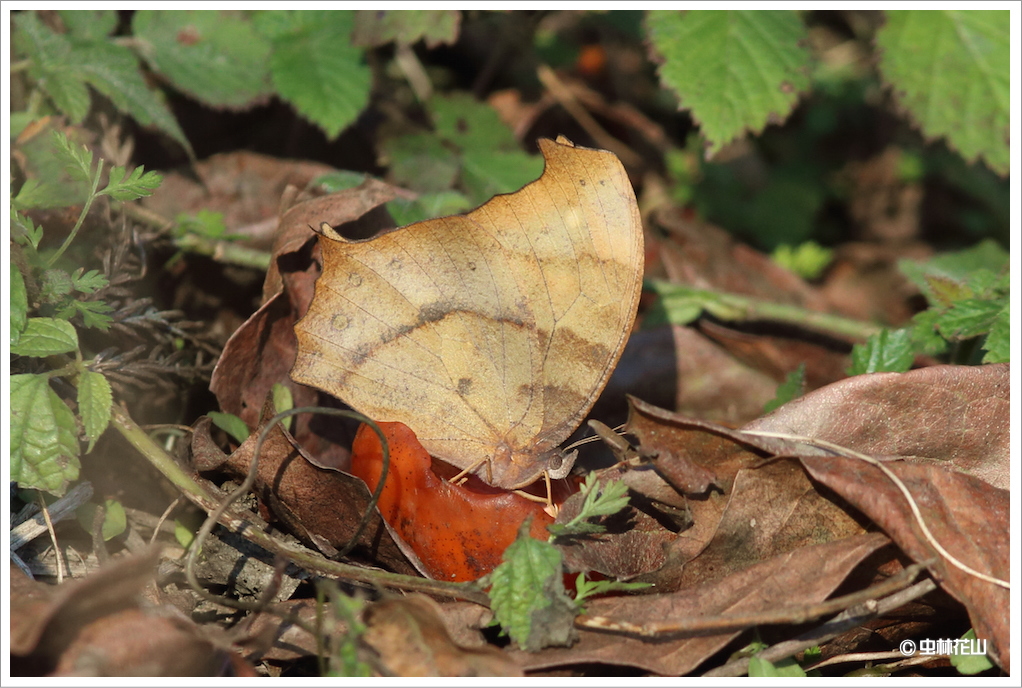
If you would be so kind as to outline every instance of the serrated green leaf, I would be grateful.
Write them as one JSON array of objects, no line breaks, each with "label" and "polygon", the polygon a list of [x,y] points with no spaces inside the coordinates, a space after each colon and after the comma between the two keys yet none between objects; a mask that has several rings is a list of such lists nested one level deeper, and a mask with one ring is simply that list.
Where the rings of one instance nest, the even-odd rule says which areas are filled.
[{"label": "serrated green leaf", "polygon": [[886,24],[877,32],[876,42],[880,51],[879,70],[886,81],[893,86],[896,98],[928,138],[946,137],[950,146],[958,150],[968,162],[981,156],[993,170],[1003,175],[1009,172],[1010,52],[1010,13],[1006,10],[914,10],[886,11]]},{"label": "serrated green leaf", "polygon": [[948,339],[963,339],[988,333],[993,325],[996,318],[1003,311],[1003,300],[964,299],[954,302],[951,307],[937,318],[937,327],[941,334]]},{"label": "serrated green leaf", "polygon": [[[104,515],[101,527],[101,534],[104,541],[108,541],[125,532],[127,524],[125,508],[118,500],[108,499],[104,503]],[[91,534],[96,513],[99,507],[93,503],[89,502],[82,505],[76,512],[78,522],[86,532]]]},{"label": "serrated green leaf", "polygon": [[107,10],[58,10],[60,17],[70,36],[75,39],[90,41],[99,41],[106,38],[116,29],[118,22],[118,16],[115,10],[105,9]]},{"label": "serrated green leaf", "polygon": [[91,452],[96,442],[106,429],[111,417],[112,393],[110,385],[106,378],[101,373],[92,371],[83,371],[79,378],[77,399],[79,410],[88,443],[87,453]]},{"label": "serrated green leaf", "polygon": [[11,480],[17,482],[22,488],[43,490],[60,496],[64,493],[69,482],[77,479],[80,470],[78,441],[74,414],[51,388],[45,375],[26,374],[10,376]]},{"label": "serrated green leaf", "polygon": [[90,270],[86,273],[84,268],[78,268],[70,277],[73,288],[77,291],[84,293],[91,293],[108,286],[109,282],[106,276],[97,270]]},{"label": "serrated green leaf", "polygon": [[986,353],[982,363],[1001,363],[1010,361],[1010,303],[1006,302],[995,320],[985,341],[984,346]]},{"label": "serrated green leaf", "polygon": [[659,69],[661,80],[678,94],[681,108],[690,110],[707,142],[707,152],[711,157],[727,143],[747,132],[758,133],[769,123],[783,121],[793,109],[801,93],[809,87],[807,37],[805,25],[794,11],[778,11],[656,10],[648,13],[646,20],[651,43],[664,59]]},{"label": "serrated green leaf", "polygon": [[768,413],[802,395],[805,389],[805,379],[806,365],[803,361],[795,370],[790,372],[782,383],[778,386],[775,397],[770,401],[765,404],[763,412]]},{"label": "serrated green leaf", "polygon": [[27,293],[23,277],[18,267],[12,264],[10,268],[10,336],[9,343],[12,347],[16,346],[27,324],[27,318],[28,306]]},{"label": "serrated green leaf", "polygon": [[568,645],[575,636],[573,621],[578,609],[564,591],[560,551],[550,543],[532,539],[528,536],[529,520],[519,531],[518,539],[504,552],[503,561],[491,574],[492,587],[489,593],[492,608],[496,619],[504,629],[524,650],[532,652],[551,645]]},{"label": "serrated green leaf", "polygon": [[443,43],[450,44],[456,40],[460,23],[460,12],[456,10],[369,10],[371,11],[355,11],[352,44],[362,47],[375,47],[394,41],[410,45],[423,38],[429,48]]},{"label": "serrated green leaf", "polygon": [[240,443],[244,442],[249,436],[250,432],[244,421],[239,417],[233,414],[220,412],[210,411],[207,414],[215,425],[225,431]]},{"label": "serrated green leaf", "polygon": [[[133,24],[136,40],[143,43],[142,55],[153,69],[167,77],[178,89],[209,105],[236,108],[246,107],[270,92],[268,64],[271,50],[269,42],[255,30],[244,14],[236,11],[169,10],[140,10],[134,15]],[[336,42],[342,46],[344,41],[335,37]]]},{"label": "serrated green leaf", "polygon": [[748,677],[806,677],[806,674],[800,665],[791,658],[787,658],[774,663],[756,656],[750,657],[748,672]]},{"label": "serrated green leaf", "polygon": [[898,262],[898,269],[921,290],[931,305],[948,304],[958,298],[967,298],[973,295],[968,283],[978,271],[988,271],[999,275],[1006,272],[1010,255],[995,241],[987,239],[965,250],[940,254],[926,261],[903,259]]},{"label": "serrated green leaf", "polygon": [[895,330],[882,329],[879,333],[870,336],[865,344],[856,344],[853,348],[850,367],[847,372],[850,376],[879,372],[904,372],[909,370],[914,360],[911,331],[907,328]]},{"label": "serrated green leaf", "polygon": [[15,28],[13,37],[16,50],[30,59],[29,74],[36,82],[40,89],[47,94],[59,111],[67,115],[72,124],[79,124],[88,113],[91,99],[81,74],[77,72],[69,58],[73,44],[64,36],[53,32],[41,22],[35,12],[24,12],[14,16]]},{"label": "serrated green leaf", "polygon": [[116,200],[125,202],[152,195],[162,182],[162,177],[158,173],[151,171],[145,174],[143,166],[139,166],[127,174],[125,168],[115,167],[111,169],[108,185],[97,193],[108,195]]},{"label": "serrated green leaf", "polygon": [[162,92],[151,88],[147,85],[140,68],[139,60],[128,48],[111,43],[94,43],[75,48],[72,55],[82,76],[90,85],[109,99],[117,109],[131,116],[143,127],[153,126],[171,137],[191,154],[192,150],[183,131],[165,101]]},{"label": "serrated green leaf", "polygon": [[321,128],[330,139],[334,139],[357,118],[368,103],[372,74],[363,61],[362,51],[348,41],[352,25],[351,11],[334,11],[323,15],[323,21],[315,24],[305,24],[299,30],[275,37],[273,41],[274,50],[270,62],[273,83],[280,95],[291,103],[299,113]]},{"label": "serrated green leaf", "polygon": [[11,345],[11,353],[24,356],[41,357],[75,351],[78,347],[78,341],[77,332],[72,324],[66,321],[52,318],[29,318],[16,346]]}]

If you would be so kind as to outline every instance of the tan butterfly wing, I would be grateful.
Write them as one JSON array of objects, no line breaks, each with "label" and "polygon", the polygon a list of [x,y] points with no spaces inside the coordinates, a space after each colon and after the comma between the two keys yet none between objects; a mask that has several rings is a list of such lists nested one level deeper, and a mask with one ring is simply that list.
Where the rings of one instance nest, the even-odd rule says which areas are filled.
[{"label": "tan butterfly wing", "polygon": [[325,237],[322,241],[324,268],[307,314],[295,327],[299,351],[291,376],[298,382],[325,390],[375,420],[405,422],[432,455],[463,469],[488,461],[478,474],[492,485],[509,489],[529,484],[546,469],[561,475],[571,466],[557,449],[588,413],[616,364],[632,327],[641,286],[643,251],[641,223],[632,189],[621,163],[609,152],[576,147],[563,138],[539,141],[547,165],[541,178],[512,194],[498,196],[468,214],[419,222],[359,243]]}]

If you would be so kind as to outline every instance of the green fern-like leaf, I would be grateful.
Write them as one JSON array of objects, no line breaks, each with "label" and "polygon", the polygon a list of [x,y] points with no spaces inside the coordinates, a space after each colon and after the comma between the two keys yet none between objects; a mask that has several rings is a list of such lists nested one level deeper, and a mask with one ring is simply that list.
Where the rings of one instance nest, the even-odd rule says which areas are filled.
[{"label": "green fern-like leaf", "polygon": [[111,169],[108,185],[98,193],[110,196],[116,200],[124,202],[135,200],[139,198],[152,195],[162,182],[162,177],[155,172],[144,173],[144,167],[139,166],[127,174],[125,168],[115,167]]}]

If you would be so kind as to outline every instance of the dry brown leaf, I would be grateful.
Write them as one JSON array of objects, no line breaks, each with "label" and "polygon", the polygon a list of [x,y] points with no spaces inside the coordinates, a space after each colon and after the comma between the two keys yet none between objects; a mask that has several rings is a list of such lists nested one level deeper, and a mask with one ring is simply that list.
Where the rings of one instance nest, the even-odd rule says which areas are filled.
[{"label": "dry brown leaf", "polygon": [[436,602],[424,595],[412,594],[401,598],[384,599],[369,606],[363,614],[368,627],[361,638],[377,652],[381,663],[388,673],[397,676],[454,676],[470,677],[493,676],[521,676],[522,672],[518,665],[498,649],[488,646],[471,648],[459,645],[452,639],[442,618],[442,610]]},{"label": "dry brown leaf", "polygon": [[853,377],[798,398],[756,421],[744,426],[742,430],[779,432],[825,440],[866,454],[935,460],[943,465],[971,474],[1002,490],[1009,488],[1009,364],[995,364],[982,366],[933,366],[904,373],[879,373]]},{"label": "dry brown leaf", "polygon": [[[714,582],[675,593],[599,599],[587,604],[587,615],[642,625],[684,618],[747,614],[818,602],[827,598],[855,566],[889,540],[880,534],[865,534],[820,545],[804,547],[776,556]],[[572,664],[595,663],[631,666],[664,675],[675,676],[687,674],[730,642],[740,631],[714,632],[679,638],[637,638],[583,629],[578,643],[569,650],[549,649],[532,654],[514,650],[509,653],[529,671]]]},{"label": "dry brown leaf", "polygon": [[400,421],[411,427],[429,453],[462,469],[477,469],[486,483],[508,489],[526,486],[547,470],[554,477],[567,473],[573,460],[557,448],[584,418],[609,377],[629,335],[640,290],[642,273],[642,230],[632,188],[619,161],[611,153],[576,147],[564,140],[539,142],[548,166],[541,178],[513,194],[498,196],[469,214],[426,221],[359,243],[327,238],[323,241],[324,271],[308,314],[295,327],[300,349],[292,375],[296,381],[328,391],[377,421]]},{"label": "dry brown leaf", "polygon": [[[989,640],[988,653],[1001,668],[1009,672],[1010,616],[1010,590],[980,579],[954,566],[938,552],[922,531],[907,501],[894,483],[877,468],[855,458],[839,456],[813,456],[802,459],[813,478],[830,487],[878,524],[916,562],[935,560],[929,569],[945,589],[966,606],[978,638]],[[892,462],[886,466],[901,479],[918,504],[923,521],[938,543],[956,558],[974,570],[1005,581],[1010,578],[1010,502],[1008,493],[972,476],[933,465]]]},{"label": "dry brown leaf", "polygon": [[[289,530],[305,542],[327,552],[347,545],[368,508],[370,493],[363,481],[346,473],[321,467],[279,423],[268,434],[263,444],[258,464],[254,493]],[[350,555],[404,574],[415,575],[420,569],[414,554],[376,513],[362,533],[355,548]],[[231,455],[218,461],[206,459],[205,466],[214,466],[242,479],[248,472],[261,426]],[[196,426],[193,436],[193,453],[207,455],[214,452],[215,445],[208,437],[208,422]],[[274,415],[272,404],[269,400],[264,408],[264,422]]]},{"label": "dry brown leaf", "polygon": [[[312,228],[325,221],[359,237],[394,225],[382,205],[405,192],[371,178],[358,187],[297,203],[282,212],[273,249],[273,259],[264,282],[264,303],[232,336],[225,346],[212,377],[210,388],[217,397],[222,411],[239,415],[251,429],[257,424],[263,401],[273,385],[279,383],[289,388],[296,406],[337,406],[337,402],[316,390],[294,382],[289,374],[295,360],[296,342],[293,326],[308,308],[320,270],[320,252]],[[294,434],[304,447],[323,464],[339,468],[347,467],[348,452],[357,424],[332,418],[327,422],[304,415],[296,418]]]}]

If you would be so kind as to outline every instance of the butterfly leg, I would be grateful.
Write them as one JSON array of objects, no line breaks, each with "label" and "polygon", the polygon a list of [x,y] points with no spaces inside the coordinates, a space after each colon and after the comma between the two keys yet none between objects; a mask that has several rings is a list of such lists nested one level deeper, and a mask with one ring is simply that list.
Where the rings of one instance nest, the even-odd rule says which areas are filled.
[{"label": "butterfly leg", "polygon": [[474,473],[482,464],[487,463],[490,459],[484,458],[471,465],[460,472],[449,480],[450,483],[459,484],[467,479],[467,475]]}]

